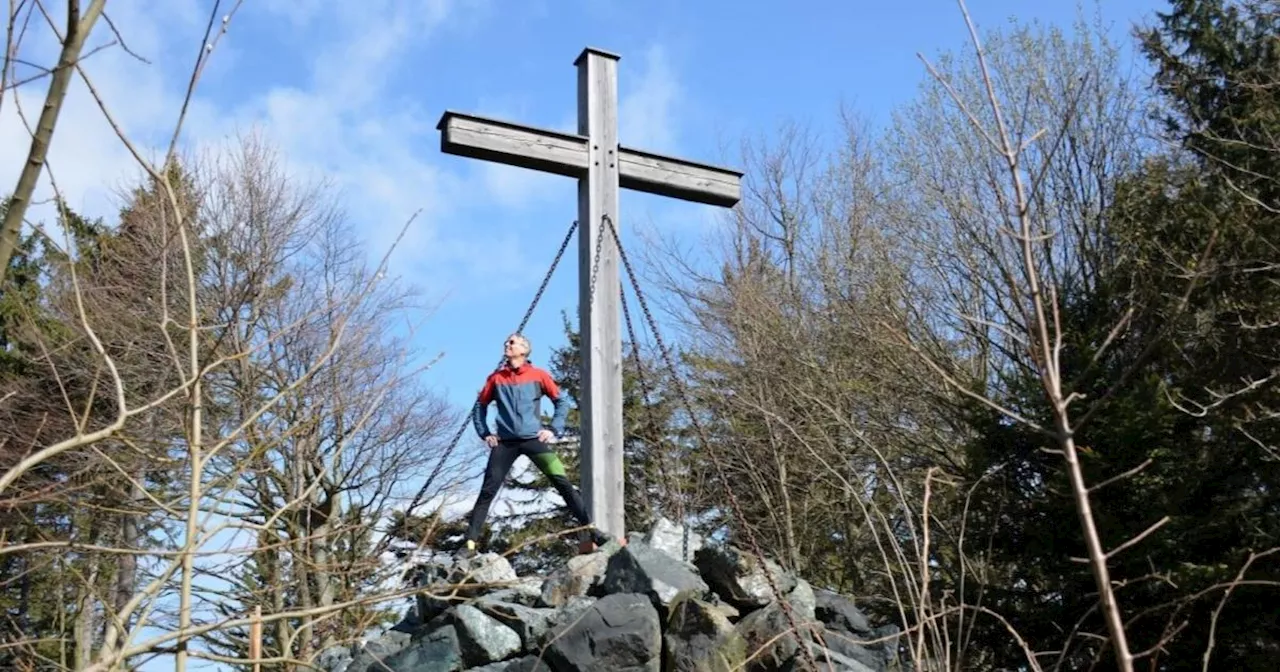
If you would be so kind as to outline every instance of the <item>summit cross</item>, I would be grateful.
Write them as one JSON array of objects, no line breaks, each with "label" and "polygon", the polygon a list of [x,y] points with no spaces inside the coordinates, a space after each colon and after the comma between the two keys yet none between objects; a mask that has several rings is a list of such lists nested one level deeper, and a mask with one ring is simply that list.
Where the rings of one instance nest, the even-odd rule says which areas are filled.
[{"label": "summit cross", "polygon": [[740,201],[742,172],[620,146],[617,125],[617,55],[588,46],[575,61],[578,77],[578,134],[571,134],[446,110],[438,124],[442,152],[572,177],[578,180],[579,317],[581,349],[580,380],[581,490],[588,510],[599,529],[621,539],[626,533],[623,463],[623,417],[619,252],[614,244],[601,245],[595,292],[590,287],[598,236],[613,236],[599,225],[606,218],[619,227],[619,189],[623,188],[728,208]]}]

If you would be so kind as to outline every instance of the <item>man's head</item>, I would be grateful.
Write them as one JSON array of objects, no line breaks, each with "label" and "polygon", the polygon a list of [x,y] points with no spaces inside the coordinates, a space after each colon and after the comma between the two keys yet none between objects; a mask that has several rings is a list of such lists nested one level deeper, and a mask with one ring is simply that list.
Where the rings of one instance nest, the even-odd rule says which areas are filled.
[{"label": "man's head", "polygon": [[532,349],[529,340],[521,334],[516,333],[509,336],[504,343],[504,354],[510,364],[517,366],[523,363],[527,358]]}]

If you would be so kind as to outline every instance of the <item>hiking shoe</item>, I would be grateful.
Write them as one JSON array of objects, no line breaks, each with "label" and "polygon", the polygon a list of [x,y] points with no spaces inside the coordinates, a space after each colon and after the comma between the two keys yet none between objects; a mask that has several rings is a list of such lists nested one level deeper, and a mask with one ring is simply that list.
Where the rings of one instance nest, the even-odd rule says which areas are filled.
[{"label": "hiking shoe", "polygon": [[[588,554],[593,552],[613,541],[614,537],[596,528],[592,528],[584,533],[584,537],[579,544],[579,554]],[[620,546],[626,546],[625,538],[618,542]]]}]

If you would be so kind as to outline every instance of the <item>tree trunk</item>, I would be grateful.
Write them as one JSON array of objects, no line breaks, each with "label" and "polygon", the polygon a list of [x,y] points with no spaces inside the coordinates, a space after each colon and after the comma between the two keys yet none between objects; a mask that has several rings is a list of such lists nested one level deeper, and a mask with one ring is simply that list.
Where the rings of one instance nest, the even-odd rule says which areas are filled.
[{"label": "tree trunk", "polygon": [[68,0],[67,29],[62,41],[62,47],[57,64],[53,70],[44,104],[31,140],[27,158],[14,190],[0,230],[0,282],[4,281],[11,257],[17,245],[22,225],[46,160],[58,117],[85,40],[103,9],[106,0],[92,0],[84,16],[80,16],[79,0]]},{"label": "tree trunk", "polygon": [[98,575],[96,568],[96,562],[90,559],[92,568],[77,589],[77,612],[73,627],[74,655],[74,669],[85,669],[91,662],[93,651],[93,641],[95,629],[93,625],[93,594]]},{"label": "tree trunk", "polygon": [[[117,572],[113,603],[113,617],[121,613],[136,590],[137,556],[130,553],[125,553],[118,556]],[[137,547],[139,534],[138,511],[143,498],[141,490],[136,484],[131,487],[128,512],[122,515],[121,544],[124,549],[133,549]],[[134,473],[135,480],[140,483],[143,476],[142,472]],[[119,624],[122,631],[127,630],[127,622]]]}]

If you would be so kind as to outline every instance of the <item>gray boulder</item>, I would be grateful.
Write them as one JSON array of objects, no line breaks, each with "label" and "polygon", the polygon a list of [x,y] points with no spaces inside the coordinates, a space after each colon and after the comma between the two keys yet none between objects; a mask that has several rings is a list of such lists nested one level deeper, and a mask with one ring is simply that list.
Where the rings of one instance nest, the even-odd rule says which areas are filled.
[{"label": "gray boulder", "polygon": [[532,607],[520,604],[494,600],[487,596],[477,600],[473,605],[485,614],[511,629],[520,638],[522,646],[526,650],[535,648],[543,636],[552,626],[559,614],[555,609]]},{"label": "gray boulder", "polygon": [[472,668],[468,668],[467,672],[554,672],[548,663],[536,656],[531,655]]},{"label": "gray boulder", "polygon": [[[810,650],[813,659],[822,672],[880,672],[881,668],[867,665],[860,661],[825,648],[815,643],[810,643]],[[781,669],[785,672],[799,672],[807,669],[801,657],[797,655],[785,663]]]},{"label": "gray boulder", "polygon": [[[686,526],[674,522],[664,517],[659,517],[649,531],[643,538],[645,544],[684,562],[691,562],[695,554],[704,544],[703,538],[690,530]],[[639,534],[632,536],[638,538]]]},{"label": "gray boulder", "polygon": [[507,559],[497,553],[483,553],[468,559],[457,560],[447,579],[449,583],[468,585],[489,590],[493,590],[518,584],[519,578]]},{"label": "gray boulder", "polygon": [[886,665],[886,659],[882,643],[863,643],[873,639],[870,633],[860,635],[827,627],[820,633],[826,648],[847,658],[854,660],[871,669],[880,669]]},{"label": "gray boulder", "polygon": [[725,615],[712,604],[685,594],[670,606],[670,615],[665,621],[663,669],[669,672],[729,672],[738,668],[746,661],[747,653],[745,641]]},{"label": "gray boulder", "polygon": [[783,571],[775,562],[766,558],[763,568],[754,555],[732,546],[704,546],[695,554],[694,562],[703,579],[725,601],[742,610],[758,609],[775,600],[768,578],[772,576],[779,592],[788,593],[796,586],[796,578]]},{"label": "gray boulder", "polygon": [[641,593],[650,597],[663,620],[667,618],[669,605],[682,593],[689,593],[696,597],[704,597],[709,591],[707,584],[696,572],[674,558],[641,542],[633,542],[609,558],[601,589],[604,594],[631,593]]},{"label": "gray boulder", "polygon": [[871,634],[874,639],[885,639],[878,645],[882,654],[885,667],[896,667],[909,664],[910,660],[902,660],[899,655],[900,631],[899,625],[888,623],[873,629]]},{"label": "gray boulder", "polygon": [[[682,560],[683,528],[660,518],[649,531],[632,535],[627,546],[612,541],[595,553],[574,557],[547,577],[518,577],[507,560],[491,552],[465,561],[435,554],[404,571],[408,581],[421,589],[415,604],[392,629],[358,646],[325,648],[314,661],[322,672],[571,672],[582,670],[615,670],[623,672],[727,672],[731,670],[780,672],[803,669],[803,645],[822,668],[845,672],[897,672],[905,667],[898,655],[900,633],[896,624],[875,625],[851,598],[829,590],[816,590],[769,559],[762,563],[746,551],[689,535],[692,562]],[[788,605],[798,628],[792,631],[782,605]],[[771,576],[783,597],[779,600],[768,583]]]},{"label": "gray boulder", "polygon": [[[749,656],[761,651],[745,668],[748,672],[782,670],[795,657],[800,654],[800,641],[788,620],[781,601],[771,603],[744,616],[735,628],[746,643]],[[810,633],[817,623],[814,617],[815,601],[813,591],[805,581],[799,581],[793,591],[785,596],[785,602],[789,607],[797,629],[802,633],[806,645],[812,641]]]},{"label": "gray boulder", "polygon": [[350,648],[343,646],[334,646],[324,650],[316,657],[316,664],[321,668],[330,672],[345,672],[353,660]]},{"label": "gray boulder", "polygon": [[456,672],[464,668],[458,635],[454,625],[442,625],[415,640],[403,649],[382,660],[381,665],[375,664],[367,668],[368,672],[442,672]]},{"label": "gray boulder", "polygon": [[636,593],[608,595],[593,603],[581,616],[558,628],[553,632],[543,657],[556,672],[582,672],[604,670],[615,672],[660,672],[661,629],[657,611],[648,596]]},{"label": "gray boulder", "polygon": [[470,605],[460,605],[453,610],[451,619],[456,629],[463,661],[468,667],[472,667],[502,660],[519,652],[522,647],[522,638],[510,627]]},{"label": "gray boulder", "polygon": [[[358,649],[345,667],[345,672],[364,672],[372,668],[377,668],[377,663],[389,659],[402,650],[410,643],[411,639],[410,635],[402,632],[391,630],[379,637],[370,640]],[[335,655],[329,659],[334,661],[334,667],[325,667],[332,672],[338,672],[339,667],[338,663],[342,658]]]},{"label": "gray boulder", "polygon": [[539,606],[556,607],[563,606],[570,598],[586,595],[595,588],[603,577],[609,561],[609,555],[602,549],[589,554],[575,556],[569,559],[565,566],[556,570],[548,576],[541,586]]},{"label": "gray boulder", "polygon": [[821,589],[815,591],[816,606],[815,614],[818,619],[831,629],[858,635],[870,635],[872,630],[867,617],[862,613],[851,599],[829,590]]}]

